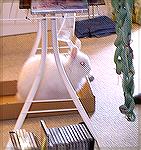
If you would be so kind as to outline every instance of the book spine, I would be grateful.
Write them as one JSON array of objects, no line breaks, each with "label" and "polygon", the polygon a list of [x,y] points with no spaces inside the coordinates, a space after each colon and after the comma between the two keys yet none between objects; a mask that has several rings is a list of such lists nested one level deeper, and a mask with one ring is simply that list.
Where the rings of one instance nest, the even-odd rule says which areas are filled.
[{"label": "book spine", "polygon": [[42,143],[44,144],[44,148],[47,148],[49,150],[55,149],[53,145],[54,143],[54,141],[48,128],[46,125],[45,121],[43,120],[41,120],[40,123],[43,135],[42,136]]},{"label": "book spine", "polygon": [[38,146],[35,140],[34,134],[30,132],[29,135],[33,144],[35,149],[38,149]]},{"label": "book spine", "polygon": [[8,132],[10,133],[10,137],[14,148],[16,150],[21,150],[21,146],[17,135],[13,130],[12,132]]},{"label": "book spine", "polygon": [[23,129],[22,132],[23,130],[24,137],[27,144],[29,148],[29,149],[33,149],[34,147],[34,145],[30,137],[29,132],[25,132],[27,131]]}]

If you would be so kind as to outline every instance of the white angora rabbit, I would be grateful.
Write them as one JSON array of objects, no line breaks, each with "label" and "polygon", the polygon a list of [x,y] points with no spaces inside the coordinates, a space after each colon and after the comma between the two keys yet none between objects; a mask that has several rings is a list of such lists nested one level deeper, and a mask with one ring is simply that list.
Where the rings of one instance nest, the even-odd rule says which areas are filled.
[{"label": "white angora rabbit", "polygon": [[[34,99],[39,100],[55,99],[70,98],[69,94],[59,73],[55,62],[54,55],[52,54],[47,54],[45,69],[41,82]],[[61,60],[67,75],[71,83],[75,90],[78,90],[82,81],[85,77],[85,76],[90,74],[91,68],[90,61],[87,55],[83,53],[76,47],[73,47],[69,55],[61,54],[60,53],[60,58]],[[31,57],[26,61],[21,71],[18,82],[18,90],[17,95],[20,101],[25,101],[26,98],[30,90],[36,76],[39,66],[41,57],[42,56],[38,54]]]}]

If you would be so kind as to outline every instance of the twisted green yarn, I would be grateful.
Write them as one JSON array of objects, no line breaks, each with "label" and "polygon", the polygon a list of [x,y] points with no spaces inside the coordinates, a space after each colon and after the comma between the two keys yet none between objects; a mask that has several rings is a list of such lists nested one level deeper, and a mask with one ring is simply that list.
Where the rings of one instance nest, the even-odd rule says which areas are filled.
[{"label": "twisted green yarn", "polygon": [[126,115],[128,121],[134,121],[135,119],[136,118],[133,110],[134,110],[135,104],[133,97],[134,89],[134,76],[133,57],[133,51],[131,47],[130,46],[131,36],[132,20],[133,0],[112,0],[112,5],[114,10],[116,25],[116,31],[117,37],[114,44],[115,44],[116,48],[116,49],[114,57],[114,61],[116,65],[116,72],[119,76],[121,73],[123,77],[122,81],[122,85],[125,99],[125,103],[119,107],[121,113]]}]

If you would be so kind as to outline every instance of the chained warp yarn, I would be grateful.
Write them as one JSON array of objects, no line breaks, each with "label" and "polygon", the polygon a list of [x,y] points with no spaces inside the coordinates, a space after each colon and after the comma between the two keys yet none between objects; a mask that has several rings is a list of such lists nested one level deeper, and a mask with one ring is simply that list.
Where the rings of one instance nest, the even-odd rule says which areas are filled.
[{"label": "chained warp yarn", "polygon": [[122,83],[123,90],[125,99],[125,103],[119,107],[121,113],[126,115],[128,121],[135,121],[136,116],[133,110],[134,110],[135,104],[133,96],[134,90],[134,73],[135,73],[133,65],[133,51],[131,47],[130,46],[131,37],[132,19],[133,4],[133,0],[112,0],[112,4],[114,11],[115,18],[116,24],[116,31],[117,37],[114,44],[115,44],[116,48],[115,54],[114,57],[114,61],[116,65],[116,73],[123,76]]}]

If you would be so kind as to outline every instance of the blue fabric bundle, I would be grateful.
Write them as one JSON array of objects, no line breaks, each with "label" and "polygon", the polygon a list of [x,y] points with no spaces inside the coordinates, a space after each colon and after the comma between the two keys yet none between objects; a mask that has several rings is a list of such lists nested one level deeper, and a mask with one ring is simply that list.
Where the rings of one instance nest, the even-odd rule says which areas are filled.
[{"label": "blue fabric bundle", "polygon": [[100,37],[107,36],[111,34],[115,33],[115,22],[114,22],[109,18],[106,16],[100,16],[90,19],[78,21],[76,21],[75,28],[75,34],[78,38],[91,37]]}]

